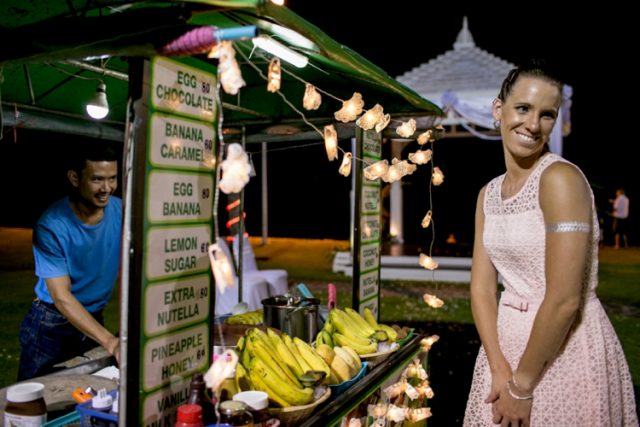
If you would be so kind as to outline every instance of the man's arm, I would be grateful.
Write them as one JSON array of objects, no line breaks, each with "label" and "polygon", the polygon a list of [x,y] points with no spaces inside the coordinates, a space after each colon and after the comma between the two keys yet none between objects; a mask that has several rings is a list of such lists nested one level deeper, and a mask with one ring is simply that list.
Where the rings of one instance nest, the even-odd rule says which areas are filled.
[{"label": "man's arm", "polygon": [[114,355],[119,364],[120,359],[119,348],[119,338],[115,336],[97,321],[71,293],[71,282],[69,276],[62,276],[60,277],[50,278],[46,279],[47,288],[57,309],[69,320],[74,327],[104,347],[110,354]]}]

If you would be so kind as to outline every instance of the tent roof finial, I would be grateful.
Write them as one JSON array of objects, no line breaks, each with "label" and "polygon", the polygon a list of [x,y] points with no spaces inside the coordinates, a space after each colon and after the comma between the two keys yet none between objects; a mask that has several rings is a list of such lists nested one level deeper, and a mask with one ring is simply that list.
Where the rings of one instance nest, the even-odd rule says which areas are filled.
[{"label": "tent roof finial", "polygon": [[462,28],[458,34],[456,41],[454,44],[454,49],[458,49],[468,47],[475,47],[475,43],[471,34],[468,27],[468,21],[466,15],[463,18],[463,24]]}]

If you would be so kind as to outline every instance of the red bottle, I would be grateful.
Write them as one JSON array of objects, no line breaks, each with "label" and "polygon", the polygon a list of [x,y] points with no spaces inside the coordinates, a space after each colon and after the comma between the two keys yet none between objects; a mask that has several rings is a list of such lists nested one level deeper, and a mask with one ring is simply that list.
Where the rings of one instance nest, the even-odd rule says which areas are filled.
[{"label": "red bottle", "polygon": [[175,427],[204,427],[202,416],[202,409],[200,405],[196,404],[184,404],[179,406],[177,410],[177,419]]}]

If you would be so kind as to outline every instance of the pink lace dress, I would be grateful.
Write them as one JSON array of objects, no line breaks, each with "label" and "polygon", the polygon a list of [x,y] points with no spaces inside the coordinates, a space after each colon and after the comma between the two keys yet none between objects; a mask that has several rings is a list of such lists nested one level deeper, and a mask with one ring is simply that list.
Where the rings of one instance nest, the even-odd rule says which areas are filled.
[{"label": "pink lace dress", "polygon": [[[617,336],[595,292],[598,276],[598,223],[594,210],[592,240],[585,280],[581,319],[562,351],[547,370],[534,392],[531,420],[532,427],[565,426],[638,426],[633,387],[627,363]],[[487,252],[501,276],[505,289],[500,298],[497,325],[501,349],[512,367],[516,368],[525,348],[536,313],[545,293],[545,226],[542,212],[538,202],[540,175],[551,163],[565,160],[553,154],[547,154],[532,173],[519,193],[508,199],[502,201],[501,190],[504,175],[495,178],[487,186],[484,203],[485,225],[483,239]],[[484,403],[491,386],[491,376],[485,351],[481,348],[477,358],[464,421],[464,426],[492,426],[491,404]]]}]

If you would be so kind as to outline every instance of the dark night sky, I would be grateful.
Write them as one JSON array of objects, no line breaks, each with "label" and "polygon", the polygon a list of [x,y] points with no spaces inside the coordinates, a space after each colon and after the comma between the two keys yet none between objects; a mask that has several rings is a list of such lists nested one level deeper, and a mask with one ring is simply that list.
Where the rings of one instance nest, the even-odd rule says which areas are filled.
[{"label": "dark night sky", "polygon": [[[450,50],[462,25],[463,16],[467,16],[470,30],[478,47],[515,64],[529,57],[545,58],[557,67],[564,81],[573,87],[572,132],[564,141],[564,157],[581,167],[594,188],[599,209],[605,211],[610,208],[607,201],[619,185],[625,186],[632,202],[631,219],[636,224],[633,200],[640,197],[636,161],[631,151],[637,142],[629,131],[636,120],[637,108],[629,108],[638,94],[637,69],[629,65],[627,49],[634,49],[630,36],[638,24],[629,8],[616,6],[615,2],[604,3],[596,8],[569,12],[555,10],[552,3],[510,2],[505,7],[493,2],[472,2],[472,7],[463,2],[424,2],[420,1],[388,2],[349,1],[349,12],[338,8],[346,2],[334,0],[315,2],[303,0],[289,0],[286,5],[342,44],[353,49],[395,77]],[[465,211],[474,208],[477,191],[487,180],[503,171],[501,148],[482,150],[480,141],[445,140],[441,145],[450,144],[436,154],[449,171],[449,189],[443,184],[441,191],[441,201],[448,204],[454,201]],[[466,235],[472,226],[463,222],[472,221],[473,212],[458,216],[458,209],[444,209],[446,216],[453,215],[455,225],[449,225],[439,232],[460,230]],[[466,175],[454,179],[450,171]]]}]

